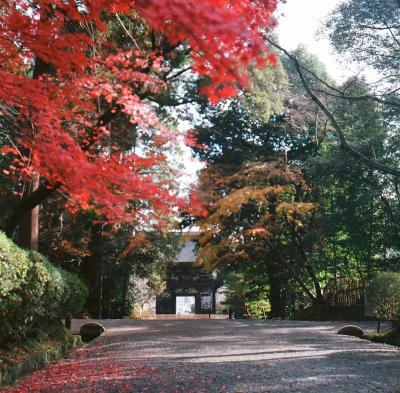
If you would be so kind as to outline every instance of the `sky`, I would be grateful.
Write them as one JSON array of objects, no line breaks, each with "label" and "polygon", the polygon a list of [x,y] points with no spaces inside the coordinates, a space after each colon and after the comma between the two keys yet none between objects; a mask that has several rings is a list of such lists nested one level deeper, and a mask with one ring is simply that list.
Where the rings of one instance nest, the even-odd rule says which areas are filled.
[{"label": "sky", "polygon": [[316,35],[322,23],[330,12],[344,0],[286,0],[285,4],[281,5],[278,11],[278,25],[277,32],[281,45],[286,49],[294,49],[301,44],[306,46],[310,52],[316,55],[326,66],[329,74],[337,81],[341,81],[351,74],[351,70],[340,64],[340,59],[335,54],[327,39]]}]

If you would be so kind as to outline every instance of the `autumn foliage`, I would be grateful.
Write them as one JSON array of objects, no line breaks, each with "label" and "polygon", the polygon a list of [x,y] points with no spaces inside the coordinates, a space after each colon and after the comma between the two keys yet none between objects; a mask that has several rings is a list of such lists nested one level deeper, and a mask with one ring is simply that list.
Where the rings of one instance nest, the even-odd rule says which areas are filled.
[{"label": "autumn foliage", "polygon": [[[40,173],[43,188],[56,189],[67,196],[69,209],[94,210],[97,215],[114,222],[126,222],[135,219],[153,217],[156,221],[176,205],[182,206],[169,179],[153,174],[168,171],[166,153],[173,150],[179,136],[166,128],[157,117],[155,109],[148,98],[168,90],[168,77],[172,71],[167,58],[178,47],[186,48],[191,57],[191,66],[193,71],[208,78],[209,83],[201,92],[207,94],[212,102],[234,95],[238,86],[245,86],[247,82],[246,68],[254,61],[260,66],[275,60],[264,43],[262,32],[273,24],[271,14],[276,7],[277,0],[248,0],[242,1],[206,0],[70,1],[36,1],[12,0],[0,2],[0,97],[2,116],[16,113],[12,120],[19,133],[18,146],[6,146],[2,153],[14,156],[12,166],[4,173],[28,180],[34,172]],[[150,31],[164,37],[169,43],[169,49],[162,51],[159,47],[124,46],[110,40],[108,34],[110,19],[131,14]],[[116,129],[112,121],[124,117],[123,130],[130,128],[142,136],[135,149],[124,150],[112,142]]]},{"label": "autumn foliage", "polygon": [[[199,224],[202,230],[200,241],[201,249],[197,258],[197,264],[203,264],[209,271],[220,265],[251,260],[251,255],[256,252],[265,253],[275,239],[280,237],[286,231],[296,234],[308,220],[310,215],[316,208],[315,204],[299,201],[295,194],[307,192],[307,185],[300,170],[290,169],[282,161],[272,161],[267,163],[248,165],[233,174],[226,174],[226,168],[216,165],[205,170],[202,174],[202,187],[210,204],[210,215]],[[210,192],[208,187],[213,189],[214,193]],[[223,198],[217,195],[224,194]]]}]

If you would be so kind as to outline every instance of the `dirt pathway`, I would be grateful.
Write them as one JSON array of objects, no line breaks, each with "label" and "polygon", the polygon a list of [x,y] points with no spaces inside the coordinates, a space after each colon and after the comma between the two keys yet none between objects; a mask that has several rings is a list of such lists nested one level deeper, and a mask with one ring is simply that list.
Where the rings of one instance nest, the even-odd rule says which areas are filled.
[{"label": "dirt pathway", "polygon": [[[325,323],[274,321],[128,321],[103,321],[108,329],[106,334],[78,351],[70,358],[27,376],[14,388],[6,390],[7,393],[16,392],[150,392],[155,393],[246,392],[346,393],[376,392],[400,393],[400,352],[397,348],[368,342],[355,338],[336,335],[337,325]],[[81,321],[74,321],[75,328],[79,327]]]}]

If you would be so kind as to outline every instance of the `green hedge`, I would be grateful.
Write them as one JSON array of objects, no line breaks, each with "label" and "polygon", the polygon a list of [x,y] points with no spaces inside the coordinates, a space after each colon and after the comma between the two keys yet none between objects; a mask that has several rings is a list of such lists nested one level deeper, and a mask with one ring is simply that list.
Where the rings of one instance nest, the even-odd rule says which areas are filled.
[{"label": "green hedge", "polygon": [[394,322],[397,324],[400,320],[400,273],[390,272],[380,272],[373,277],[368,284],[366,291],[367,297],[372,307],[378,318],[389,320]]},{"label": "green hedge", "polygon": [[0,345],[22,339],[33,326],[63,318],[68,315],[75,315],[81,311],[87,296],[87,288],[78,277],[51,264],[45,257],[38,253],[25,250],[20,248],[7,238],[4,233],[0,232]]}]

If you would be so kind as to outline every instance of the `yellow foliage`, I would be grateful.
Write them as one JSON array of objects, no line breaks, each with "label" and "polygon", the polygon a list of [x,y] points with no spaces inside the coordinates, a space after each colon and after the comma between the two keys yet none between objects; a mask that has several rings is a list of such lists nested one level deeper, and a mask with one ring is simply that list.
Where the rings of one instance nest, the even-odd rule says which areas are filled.
[{"label": "yellow foliage", "polygon": [[238,258],[243,259],[243,258],[247,259],[248,258],[247,254],[240,250],[240,247],[243,243],[243,237],[239,234],[235,234],[223,238],[221,241],[214,243],[211,241],[204,243],[199,252],[195,262],[195,266],[203,265],[205,269],[210,271],[217,265],[223,263],[227,263],[232,262]]},{"label": "yellow foliage", "polygon": [[[200,224],[201,232],[199,243],[201,248],[195,264],[204,266],[207,270],[211,270],[218,265],[250,259],[245,249],[254,251],[259,249],[261,253],[267,246],[265,240],[279,236],[291,226],[303,227],[308,218],[309,213],[315,210],[316,206],[311,203],[295,202],[299,194],[307,195],[308,187],[303,178],[301,170],[291,169],[282,161],[274,161],[258,164],[252,164],[235,171],[233,167],[214,166],[204,171],[202,175],[202,186],[210,204],[210,215]],[[247,211],[247,206],[255,207]]]},{"label": "yellow foliage", "polygon": [[239,213],[243,205],[251,201],[259,202],[260,206],[265,206],[273,195],[274,197],[287,191],[287,186],[275,185],[261,188],[252,187],[250,186],[241,188],[234,191],[226,197],[218,201],[216,205],[217,211],[210,216],[209,222],[218,222],[221,217],[226,217],[236,213]]}]

